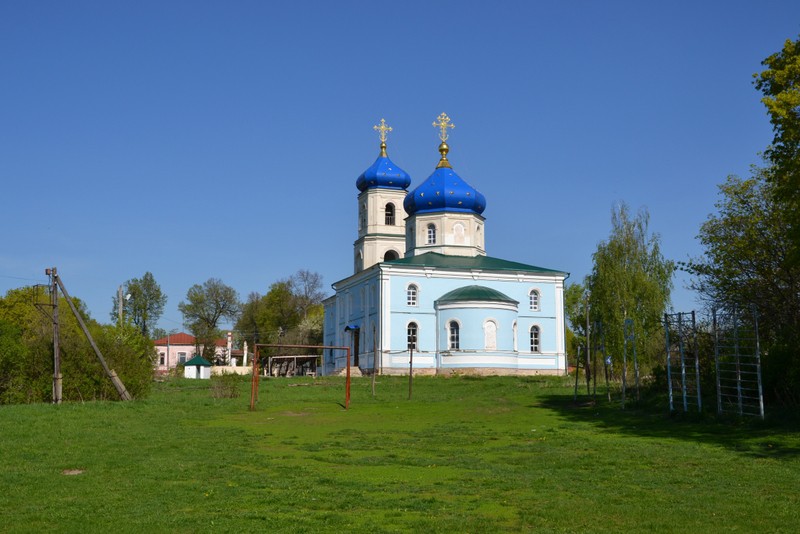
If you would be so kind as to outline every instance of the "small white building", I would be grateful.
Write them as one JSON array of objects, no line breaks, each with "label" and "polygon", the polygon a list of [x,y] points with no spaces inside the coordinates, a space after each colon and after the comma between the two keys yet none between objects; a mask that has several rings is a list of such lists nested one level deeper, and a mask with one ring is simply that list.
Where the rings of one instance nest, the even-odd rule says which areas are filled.
[{"label": "small white building", "polygon": [[210,379],[211,373],[211,363],[200,356],[196,356],[185,363],[184,372],[184,377],[192,379]]}]

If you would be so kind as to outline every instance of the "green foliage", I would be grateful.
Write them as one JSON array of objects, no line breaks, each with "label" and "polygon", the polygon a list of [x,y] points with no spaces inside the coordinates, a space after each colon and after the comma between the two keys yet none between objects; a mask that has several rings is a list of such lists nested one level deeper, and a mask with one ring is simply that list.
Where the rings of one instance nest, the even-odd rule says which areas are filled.
[{"label": "green foliage", "polygon": [[319,274],[304,270],[300,270],[289,278],[277,281],[271,285],[266,295],[251,293],[243,307],[241,316],[235,328],[251,344],[255,343],[257,338],[259,343],[275,343],[279,341],[289,344],[318,344],[322,343],[323,319],[324,312],[321,302],[324,297],[322,290],[322,279]]},{"label": "green foliage", "polygon": [[43,352],[39,361],[35,361],[35,355],[24,342],[22,329],[11,323],[0,319],[0,404],[11,404],[37,402],[43,402],[49,396],[52,383],[50,371],[47,367],[52,364]]},{"label": "green foliage", "polygon": [[222,335],[217,326],[221,319],[228,319],[232,321],[237,318],[241,308],[237,292],[231,287],[226,285],[219,279],[211,278],[202,285],[195,284],[188,290],[186,300],[180,303],[178,307],[189,326],[190,331],[204,347],[203,357],[211,362],[215,362],[215,348],[214,341]]},{"label": "green foliage", "polygon": [[785,204],[776,199],[774,183],[768,179],[769,171],[755,168],[752,177],[744,180],[731,176],[720,187],[720,199],[715,205],[719,212],[711,215],[701,227],[698,237],[704,249],[703,256],[682,264],[682,268],[694,276],[692,287],[714,306],[743,309],[755,304],[758,313],[763,360],[765,392],[773,399],[800,399],[800,360],[797,356],[797,344],[800,339],[800,265],[790,260],[790,252],[793,247]]},{"label": "green foliage", "polygon": [[[146,272],[141,279],[134,278],[123,283],[123,315],[125,319],[133,322],[140,330],[143,336],[151,337],[153,327],[161,316],[168,297],[163,294],[152,273]],[[113,322],[118,322],[118,311],[119,299],[116,293],[112,299],[113,307],[110,315]],[[130,295],[129,299],[124,297]]]},{"label": "green foliage", "polygon": [[769,182],[763,169],[754,169],[753,177],[743,180],[732,175],[719,187],[720,199],[716,203],[717,213],[710,215],[700,229],[698,238],[704,249],[703,256],[681,264],[682,268],[695,276],[692,287],[711,303],[721,306],[745,308],[755,303],[761,315],[761,335],[774,336],[786,325],[796,325],[800,319],[800,268],[787,262],[791,239],[788,234],[786,213],[773,195],[775,186]]},{"label": "green foliage", "polygon": [[[770,177],[777,187],[775,191],[783,202],[789,206],[795,239],[800,231],[800,212],[798,212],[798,199],[800,199],[800,39],[794,41],[787,39],[781,51],[771,55],[762,62],[766,69],[755,76],[755,87],[763,93],[762,101],[767,108],[775,134],[772,145],[764,152],[772,165]],[[796,256],[793,261],[799,262]]]},{"label": "green foliage", "polygon": [[576,343],[581,344],[585,344],[586,318],[586,308],[587,304],[586,297],[586,288],[584,284],[580,283],[571,283],[566,286],[564,298],[565,300],[565,313],[569,326],[574,334]]},{"label": "green foliage", "polygon": [[612,213],[612,229],[608,240],[600,243],[593,257],[593,271],[585,283],[590,293],[590,321],[600,327],[591,333],[594,338],[592,344],[604,342],[606,354],[613,356],[614,368],[621,369],[624,346],[624,323],[626,319],[632,319],[640,361],[646,363],[653,361],[658,353],[658,345],[653,340],[661,337],[661,318],[670,300],[674,262],[665,259],[660,250],[660,240],[657,234],[650,235],[648,231],[649,214],[643,209],[633,218],[626,205],[622,202]]},{"label": "green foliage", "polygon": [[[244,381],[242,376],[232,373],[213,374],[210,379],[211,387],[211,396],[216,399],[229,398],[239,398],[241,386]],[[248,375],[246,383],[250,383],[250,378]]]},{"label": "green foliage", "polygon": [[[52,401],[53,361],[53,332],[52,309],[49,305],[49,298],[36,288],[27,287],[9,291],[0,301],[0,404],[47,402]],[[94,399],[118,399],[118,395],[65,301],[61,296],[59,307],[61,369],[64,401],[78,401]],[[144,397],[150,389],[155,352],[152,343],[142,335],[138,328],[131,325],[115,326],[102,326],[89,318],[81,301],[73,299],[110,368],[115,370],[130,393],[137,398]]]}]

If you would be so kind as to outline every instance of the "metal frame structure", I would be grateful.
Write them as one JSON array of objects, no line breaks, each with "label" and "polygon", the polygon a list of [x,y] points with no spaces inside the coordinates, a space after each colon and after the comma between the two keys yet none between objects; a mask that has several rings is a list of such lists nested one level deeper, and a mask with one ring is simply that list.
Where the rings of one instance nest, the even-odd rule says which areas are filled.
[{"label": "metal frame structure", "polygon": [[741,416],[758,416],[764,419],[764,406],[761,376],[760,345],[758,331],[758,317],[753,307],[747,315],[735,307],[729,310],[712,310],[715,348],[714,352],[716,373],[717,399],[717,410],[719,414],[732,413]]},{"label": "metal frame structure", "polygon": [[[695,311],[664,314],[665,342],[665,348],[670,412],[675,412],[675,393],[678,392],[683,412],[689,412],[691,406],[695,404],[698,412],[702,411],[702,403],[700,381],[700,372]],[[684,320],[689,320],[688,324],[684,325]]]},{"label": "metal frame structure", "polygon": [[254,354],[252,363],[251,392],[250,411],[254,411],[258,396],[260,360],[260,348],[289,348],[346,350],[346,374],[345,397],[345,402],[344,406],[346,410],[349,408],[350,400],[351,378],[351,354],[349,346],[302,345],[286,344],[260,344],[256,343],[254,349]]}]

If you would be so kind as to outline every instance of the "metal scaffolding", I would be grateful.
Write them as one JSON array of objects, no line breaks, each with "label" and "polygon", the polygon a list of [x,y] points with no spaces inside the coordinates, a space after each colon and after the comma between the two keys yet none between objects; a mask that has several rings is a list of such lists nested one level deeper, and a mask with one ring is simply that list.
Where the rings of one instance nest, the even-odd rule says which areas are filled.
[{"label": "metal scaffolding", "polygon": [[761,365],[757,315],[754,307],[745,312],[735,307],[729,310],[713,310],[713,324],[715,347],[714,355],[715,359],[717,396],[717,410],[719,414],[732,413],[741,416],[758,416],[764,419],[764,406],[761,376]]},{"label": "metal scaffolding", "polygon": [[688,412],[695,407],[698,412],[702,411],[702,404],[700,382],[700,368],[698,352],[695,312],[664,314],[667,377],[669,393],[669,404],[670,412],[676,411],[676,400],[683,412]]}]

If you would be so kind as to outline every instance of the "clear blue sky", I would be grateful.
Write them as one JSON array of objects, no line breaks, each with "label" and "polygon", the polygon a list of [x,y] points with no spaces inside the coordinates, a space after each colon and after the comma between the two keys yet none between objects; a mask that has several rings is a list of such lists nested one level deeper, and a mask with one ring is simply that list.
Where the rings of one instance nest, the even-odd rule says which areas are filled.
[{"label": "clear blue sky", "polygon": [[[412,188],[431,174],[438,159],[434,118],[443,111],[453,119],[450,159],[457,173],[487,196],[486,245],[491,256],[567,271],[578,282],[591,270],[591,254],[609,233],[611,206],[620,201],[650,210],[651,230],[661,235],[664,255],[678,261],[701,252],[694,236],[717,200],[717,186],[729,174],[745,175],[773,136],[751,77],[763,59],[800,33],[800,1],[545,2],[336,2],[192,1],[80,2],[6,0],[0,4],[0,291],[46,280],[44,268],[57,266],[69,291],[86,302],[93,317],[107,323],[117,285],[151,271],[169,298],[160,327],[182,328],[177,306],[190,286],[215,276],[236,289],[243,298],[304,267],[322,273],[326,286],[352,273],[352,244],[356,237],[356,177],[378,157],[378,139],[371,127],[384,117],[394,129],[389,138],[389,156],[412,176]],[[696,306],[680,274],[675,281],[674,307],[685,312]]]}]

